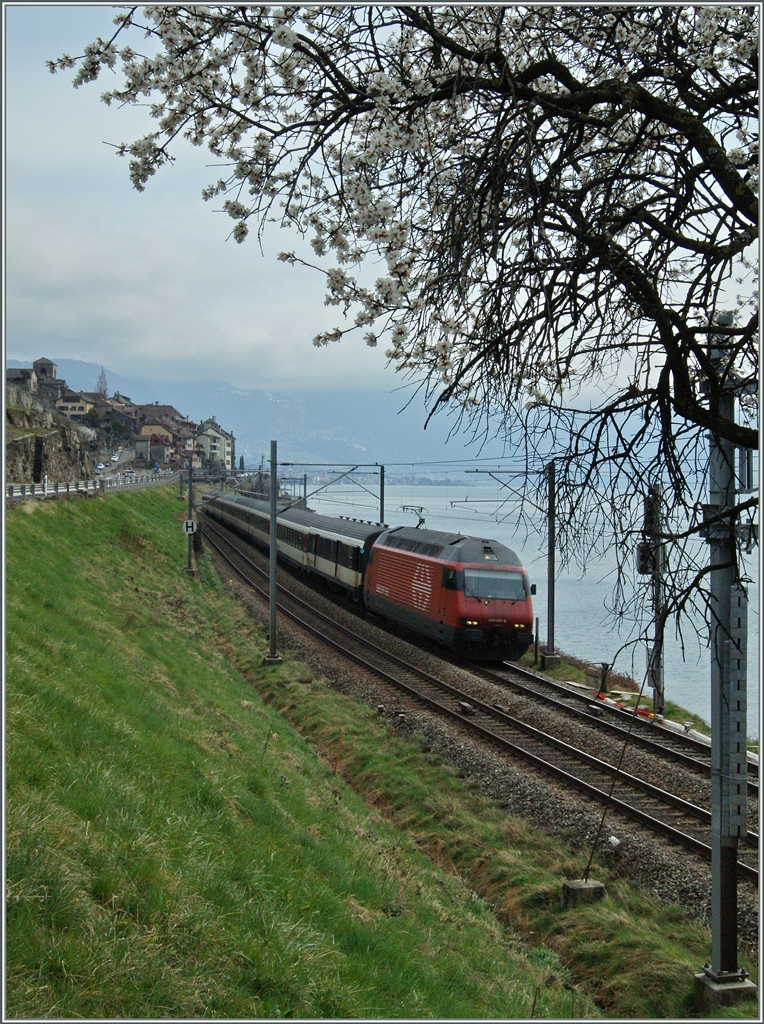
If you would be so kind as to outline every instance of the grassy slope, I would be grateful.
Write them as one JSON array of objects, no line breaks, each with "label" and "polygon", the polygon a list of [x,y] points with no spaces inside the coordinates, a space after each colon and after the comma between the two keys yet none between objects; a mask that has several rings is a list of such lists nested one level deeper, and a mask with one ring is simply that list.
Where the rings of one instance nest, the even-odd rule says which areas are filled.
[{"label": "grassy slope", "polygon": [[[484,903],[475,899],[459,879],[433,868],[410,839],[368,808],[258,696],[231,664],[233,658],[258,677],[263,643],[208,570],[199,582],[180,571],[185,561],[182,505],[170,494],[153,491],[94,501],[28,506],[8,518],[8,747],[8,1003],[9,1016],[440,1016],[527,1016],[535,1000],[537,1013],[564,1015],[571,1009],[572,995],[561,982],[546,986],[547,963],[526,958]],[[288,687],[289,668],[272,676]]]},{"label": "grassy slope", "polygon": [[[298,666],[264,670],[260,663],[265,644],[203,559],[196,579],[185,575],[184,506],[165,489],[94,500],[28,505],[9,513],[7,523],[7,1014],[11,1017],[275,1017],[458,1017],[597,1016],[588,992],[613,1016],[685,1016],[690,1004],[692,973],[708,956],[708,934],[670,908],[659,908],[622,881],[607,878],[609,898],[594,907],[563,913],[557,908],[562,877],[580,877],[583,862],[476,795],[449,770]],[[726,1011],[728,1016],[755,1016],[749,1004]],[[338,775],[331,771],[344,732]]]}]

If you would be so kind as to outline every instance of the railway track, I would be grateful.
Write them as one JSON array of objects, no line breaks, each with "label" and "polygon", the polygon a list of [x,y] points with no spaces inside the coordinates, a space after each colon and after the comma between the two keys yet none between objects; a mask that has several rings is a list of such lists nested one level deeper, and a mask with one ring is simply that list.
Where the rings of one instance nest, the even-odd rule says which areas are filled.
[{"label": "railway track", "polygon": [[[512,714],[507,706],[484,702],[468,692],[434,676],[359,635],[280,585],[279,611],[306,630],[398,690],[411,701],[453,721],[515,758],[519,757],[539,771],[601,803],[608,802],[612,809],[710,861],[710,811],[625,772],[616,773],[613,766],[588,752],[536,728]],[[206,519],[205,538],[246,583],[267,600],[267,571],[240,549],[240,540],[231,541],[229,532]],[[758,885],[758,836],[751,833],[739,846],[738,875]],[[251,577],[253,573],[266,581],[263,585]],[[594,728],[601,723],[591,715]]]},{"label": "railway track", "polygon": [[[500,669],[470,668],[480,677],[509,688],[512,693],[529,697],[585,722],[597,721],[600,728],[652,753],[657,754],[700,774],[709,775],[711,762],[710,747],[691,737],[671,732],[644,720],[628,709],[621,709],[597,700],[590,695],[576,692],[567,686],[515,665],[505,666]],[[748,794],[758,799],[758,762],[748,760]]]}]

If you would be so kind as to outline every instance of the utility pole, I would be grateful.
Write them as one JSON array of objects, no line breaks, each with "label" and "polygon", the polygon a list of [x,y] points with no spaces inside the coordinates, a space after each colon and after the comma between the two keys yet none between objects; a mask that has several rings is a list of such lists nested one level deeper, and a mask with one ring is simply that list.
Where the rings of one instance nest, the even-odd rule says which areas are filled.
[{"label": "utility pole", "polygon": [[651,581],[654,627],[654,641],[648,652],[648,684],[653,690],[653,714],[663,717],[665,710],[664,662],[663,652],[665,623],[665,606],[663,579],[664,569],[665,547],[662,541],[663,527],[661,509],[661,490],[659,484],[652,484],[645,498],[644,507],[643,541],[640,548],[638,569],[642,574],[651,574]]},{"label": "utility pole", "polygon": [[[730,441],[711,435],[709,458],[709,503],[704,509],[706,524],[704,532],[710,551],[711,729],[712,898],[711,902],[712,958],[696,976],[696,983],[713,1003],[734,1001],[755,993],[756,988],[747,978],[747,972],[738,969],[737,944],[737,853],[739,837],[747,835],[747,594],[736,582],[737,547],[736,528],[735,447]],[[725,364],[728,359],[721,336],[710,337],[709,356],[724,384],[719,404],[719,417],[735,420],[735,381]],[[732,326],[733,313],[722,313],[715,322],[720,326]]]},{"label": "utility pole", "polygon": [[559,657],[555,653],[554,625],[555,621],[555,579],[556,509],[555,472],[555,462],[551,459],[546,468],[546,472],[548,487],[548,507],[547,511],[548,527],[547,562],[547,637],[546,652],[542,657],[542,667],[551,667],[559,661]]},{"label": "utility pole", "polygon": [[385,508],[384,503],[385,493],[385,469],[384,465],[380,465],[380,516],[379,521],[380,525],[384,525],[385,517]]},{"label": "utility pole", "polygon": [[269,653],[263,659],[263,665],[279,665],[283,662],[276,649],[276,610],[277,588],[277,504],[278,492],[277,469],[277,442],[273,439],[270,443],[270,552],[269,575]]}]

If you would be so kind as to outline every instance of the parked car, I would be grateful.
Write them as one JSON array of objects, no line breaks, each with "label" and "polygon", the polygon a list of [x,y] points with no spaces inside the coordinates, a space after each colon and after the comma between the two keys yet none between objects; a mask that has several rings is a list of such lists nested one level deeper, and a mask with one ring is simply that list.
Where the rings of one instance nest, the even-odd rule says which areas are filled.
[{"label": "parked car", "polygon": [[126,477],[134,477],[135,475],[135,471],[131,469],[128,469],[123,472],[123,476]]},{"label": "parked car", "polygon": [[120,457],[120,453],[113,453],[111,457],[111,462],[115,462],[119,461]]},{"label": "parked car", "polygon": [[101,462],[97,464],[96,469],[96,473],[101,472],[106,469],[106,465]]}]

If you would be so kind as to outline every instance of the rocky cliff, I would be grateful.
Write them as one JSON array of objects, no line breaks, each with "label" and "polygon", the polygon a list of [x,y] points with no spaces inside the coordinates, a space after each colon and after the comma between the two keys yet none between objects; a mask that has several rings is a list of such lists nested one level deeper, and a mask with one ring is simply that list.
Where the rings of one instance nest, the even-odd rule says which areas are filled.
[{"label": "rocky cliff", "polygon": [[95,468],[88,435],[19,388],[9,385],[6,389],[6,481],[14,483],[39,483],[47,476],[49,484],[62,483],[95,477]]}]

